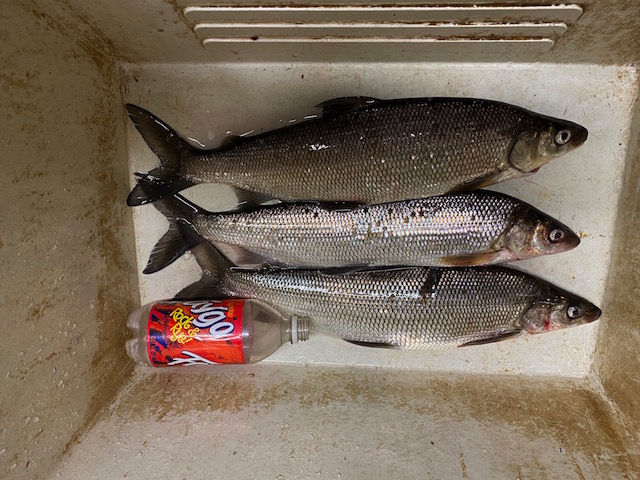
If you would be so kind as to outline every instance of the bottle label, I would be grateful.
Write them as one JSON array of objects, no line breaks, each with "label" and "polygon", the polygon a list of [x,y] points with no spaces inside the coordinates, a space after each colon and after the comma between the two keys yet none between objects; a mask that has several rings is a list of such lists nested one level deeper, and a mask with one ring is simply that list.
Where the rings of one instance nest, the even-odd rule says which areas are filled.
[{"label": "bottle label", "polygon": [[157,303],[151,309],[147,326],[147,342],[149,357],[153,366],[184,366],[226,364],[245,364],[242,340],[242,320],[244,301],[235,299],[219,301],[169,301]]}]

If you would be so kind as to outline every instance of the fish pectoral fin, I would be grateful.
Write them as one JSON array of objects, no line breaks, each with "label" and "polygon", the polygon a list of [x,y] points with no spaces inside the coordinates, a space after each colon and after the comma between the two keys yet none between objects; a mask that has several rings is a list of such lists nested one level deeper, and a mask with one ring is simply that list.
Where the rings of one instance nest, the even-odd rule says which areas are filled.
[{"label": "fish pectoral fin", "polygon": [[280,203],[278,199],[262,193],[236,187],[233,187],[235,195],[236,193],[237,204],[233,211],[248,212],[254,210],[259,207],[259,206],[269,202]]},{"label": "fish pectoral fin", "polygon": [[487,265],[498,263],[501,261],[501,256],[499,251],[486,251],[472,254],[459,254],[447,256],[441,258],[441,265],[459,267],[463,267]]},{"label": "fish pectoral fin", "polygon": [[476,345],[481,345],[498,342],[511,338],[520,334],[522,330],[520,329],[515,329],[494,333],[496,334],[491,334],[484,338],[464,343],[460,347]]},{"label": "fish pectoral fin", "polygon": [[382,101],[372,97],[365,97],[358,96],[354,97],[344,97],[328,100],[316,105],[317,108],[321,108],[323,118],[335,116],[371,106]]},{"label": "fish pectoral fin", "polygon": [[323,209],[328,211],[341,212],[350,212],[362,207],[363,205],[362,203],[354,202],[320,202],[319,207]]},{"label": "fish pectoral fin", "polygon": [[496,172],[474,180],[469,181],[450,190],[446,193],[453,193],[469,191],[474,190],[493,185],[500,182],[504,179],[503,172]]},{"label": "fish pectoral fin", "polygon": [[274,259],[262,254],[254,252],[244,247],[237,245],[219,242],[213,242],[214,246],[229,260],[236,266],[245,269],[262,269],[266,266],[271,267],[283,267],[282,263]]},{"label": "fish pectoral fin", "polygon": [[396,345],[391,343],[383,342],[371,342],[354,340],[344,339],[345,341],[354,345],[362,346],[366,347],[375,348],[393,349],[400,348]]}]

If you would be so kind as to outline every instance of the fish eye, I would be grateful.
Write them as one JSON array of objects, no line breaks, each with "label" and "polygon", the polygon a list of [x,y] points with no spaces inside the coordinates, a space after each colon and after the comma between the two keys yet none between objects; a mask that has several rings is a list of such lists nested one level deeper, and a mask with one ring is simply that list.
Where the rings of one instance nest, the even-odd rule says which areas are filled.
[{"label": "fish eye", "polygon": [[553,229],[549,234],[549,240],[553,243],[561,241],[564,237],[565,235],[563,230],[559,229]]},{"label": "fish eye", "polygon": [[557,132],[554,139],[554,142],[559,146],[565,145],[571,138],[571,131],[567,129],[564,129]]},{"label": "fish eye", "polygon": [[583,310],[581,306],[577,305],[570,305],[567,309],[567,316],[571,319],[575,319],[580,318],[583,314]]}]

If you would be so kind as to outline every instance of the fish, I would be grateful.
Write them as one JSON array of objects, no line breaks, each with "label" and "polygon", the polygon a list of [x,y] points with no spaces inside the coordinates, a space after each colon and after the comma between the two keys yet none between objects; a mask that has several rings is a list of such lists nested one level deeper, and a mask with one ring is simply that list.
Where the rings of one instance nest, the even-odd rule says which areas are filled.
[{"label": "fish", "polygon": [[302,201],[351,202],[362,204],[376,204],[430,197],[452,192],[471,190],[533,173],[552,159],[575,149],[587,140],[588,130],[573,122],[538,114],[509,104],[483,99],[441,97],[385,100],[368,97],[345,97],[328,100],[316,106],[322,111],[316,118],[294,123],[286,127],[252,136],[231,136],[213,151],[195,148],[164,122],[143,108],[130,104],[126,105],[130,118],[141,135],[160,160],[160,166],[147,173],[136,173],[137,178],[147,180],[137,184],[127,198],[128,205],[135,206],[155,201],[199,183],[226,184],[234,189],[240,205],[258,205],[275,200],[294,202]]},{"label": "fish", "polygon": [[308,319],[310,331],[337,337],[361,346],[414,350],[435,350],[491,343],[523,335],[532,335],[586,324],[598,320],[602,311],[589,301],[526,273],[504,267],[403,267],[399,268],[318,270],[284,269],[253,272],[234,269],[225,257],[192,230],[186,221],[181,220],[178,225],[189,241],[194,255],[203,270],[202,279],[177,293],[176,298],[194,299],[228,297],[251,298],[264,302],[286,315]]},{"label": "fish", "polygon": [[467,266],[496,264],[567,251],[581,243],[579,237],[568,227],[524,202],[501,193],[480,190],[421,199],[370,206],[335,204],[288,203],[258,208],[248,212],[210,213],[177,194],[153,203],[169,220],[169,229],[153,249],[144,273],[154,273],[170,264],[187,251],[187,246],[177,227],[177,218],[185,219],[205,238],[237,266],[254,269],[269,266],[312,268],[335,268],[349,266]]}]

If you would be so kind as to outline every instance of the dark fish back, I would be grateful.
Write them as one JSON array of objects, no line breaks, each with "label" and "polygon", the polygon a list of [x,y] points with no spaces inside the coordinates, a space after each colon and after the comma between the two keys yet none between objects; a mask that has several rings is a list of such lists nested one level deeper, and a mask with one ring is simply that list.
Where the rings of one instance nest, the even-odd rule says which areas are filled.
[{"label": "dark fish back", "polygon": [[291,127],[241,140],[238,144],[195,158],[183,167],[184,178],[200,181],[225,183],[244,189],[266,193],[285,200],[356,201],[366,203],[375,203],[436,195],[457,189],[467,181],[498,173],[508,167],[507,155],[513,142],[514,129],[527,114],[524,110],[496,102],[466,99],[426,99],[407,102],[383,102],[335,116],[308,121]]}]

